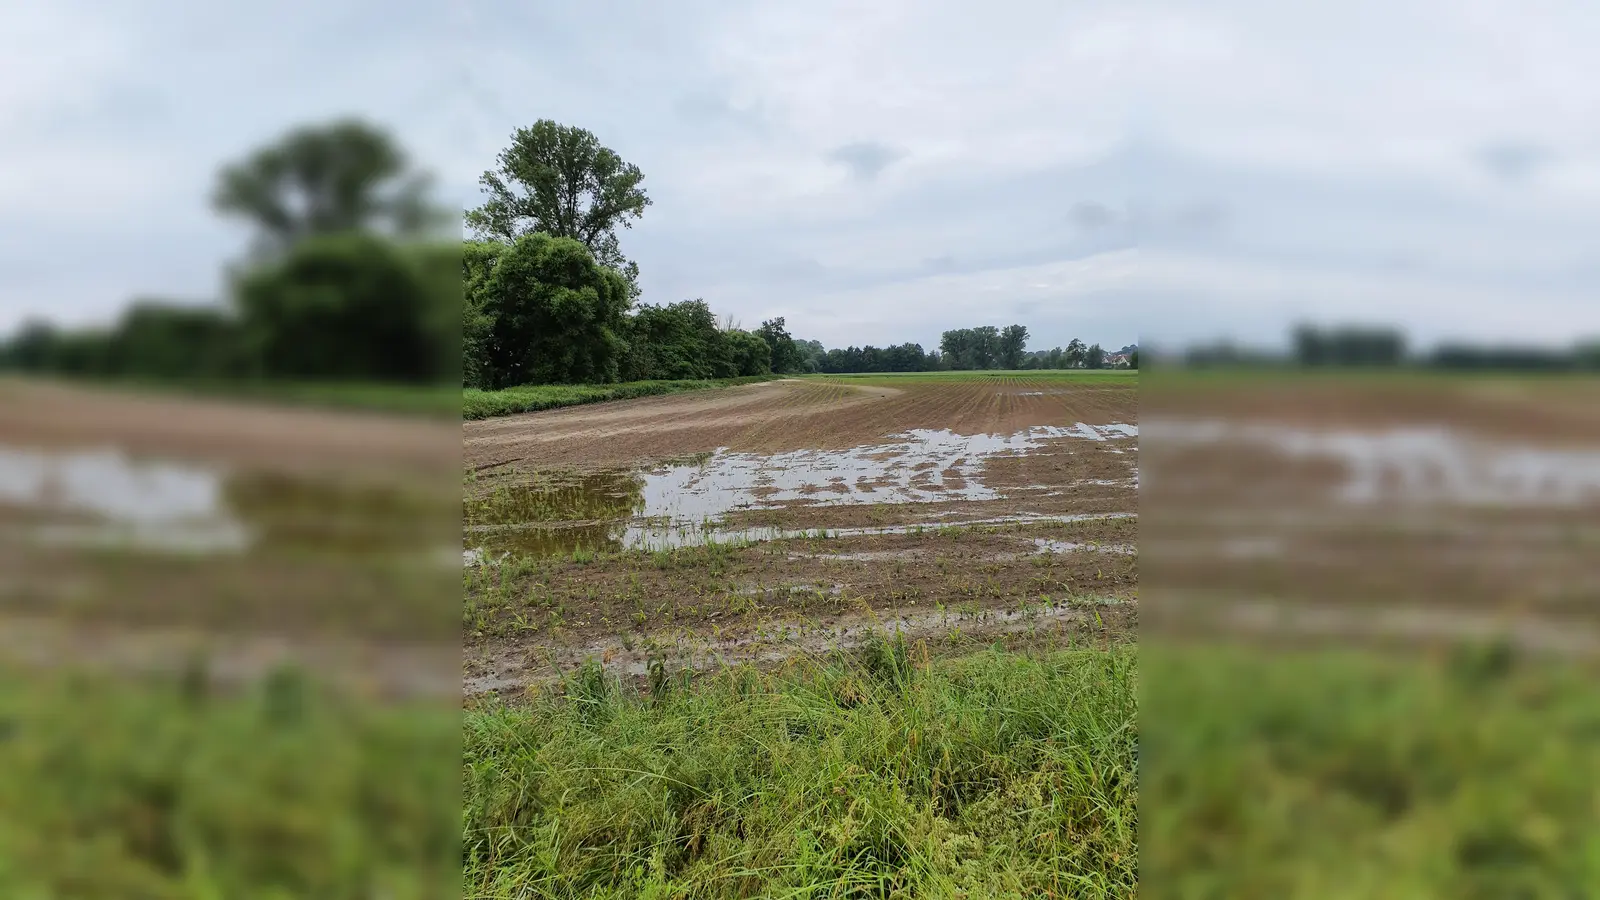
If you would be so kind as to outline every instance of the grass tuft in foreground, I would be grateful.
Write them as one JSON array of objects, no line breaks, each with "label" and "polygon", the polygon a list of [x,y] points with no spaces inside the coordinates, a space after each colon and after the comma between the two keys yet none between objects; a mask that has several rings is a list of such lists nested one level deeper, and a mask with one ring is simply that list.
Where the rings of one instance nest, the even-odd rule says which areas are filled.
[{"label": "grass tuft in foreground", "polygon": [[704,380],[647,381],[592,385],[529,385],[490,391],[469,388],[463,391],[462,415],[464,419],[480,419],[592,403],[701,390],[767,381],[780,376],[749,376],[736,378]]},{"label": "grass tuft in foreground", "polygon": [[1036,657],[991,650],[963,657],[931,659],[902,643],[883,643],[847,661],[812,663],[773,675],[741,667],[686,683],[655,668],[643,687],[630,688],[592,665],[571,676],[563,687],[517,705],[495,703],[468,711],[466,726],[465,891],[469,897],[633,898],[638,897],[1131,897],[1135,894],[1136,763],[1133,649],[1058,651]]}]

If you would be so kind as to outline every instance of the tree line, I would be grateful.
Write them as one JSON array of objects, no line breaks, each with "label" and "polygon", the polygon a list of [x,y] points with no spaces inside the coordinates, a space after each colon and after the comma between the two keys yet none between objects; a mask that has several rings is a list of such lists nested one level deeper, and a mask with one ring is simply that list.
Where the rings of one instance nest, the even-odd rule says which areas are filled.
[{"label": "tree line", "polygon": [[[807,373],[908,372],[978,370],[1098,369],[1111,367],[1111,356],[1098,344],[1087,345],[1075,338],[1066,347],[1027,351],[1028,329],[1020,324],[1001,328],[991,326],[945,331],[939,347],[926,350],[918,343],[908,343],[881,348],[871,346],[824,349],[820,341],[797,342],[798,354],[793,364],[778,371]],[[1138,368],[1138,350],[1131,345],[1118,351],[1124,366]]]},{"label": "tree line", "polygon": [[0,345],[0,368],[83,376],[206,379],[376,380],[409,383],[451,383],[459,365],[459,294],[461,250],[457,241],[436,238],[436,229],[450,219],[427,200],[428,177],[417,170],[385,131],[355,119],[293,130],[279,140],[221,168],[212,196],[214,211],[252,225],[251,249],[229,270],[224,300],[197,304],[150,298],[134,300],[112,324],[67,329],[35,318]]},{"label": "tree line", "polygon": [[626,162],[586,130],[543,120],[516,131],[494,167],[479,178],[487,200],[465,216],[475,239],[466,242],[463,260],[462,378],[465,386],[492,390],[522,384],[577,383],[718,378],[767,374],[774,371],[774,345],[761,330],[750,331],[717,316],[701,298],[662,305],[639,302],[638,266],[621,254],[618,230],[630,228],[651,203],[638,167]]},{"label": "tree line", "polygon": [[582,383],[592,384],[661,379],[703,379],[767,374],[772,371],[772,348],[761,336],[719,320],[703,300],[688,300],[666,305],[632,304],[633,291],[624,272],[599,263],[578,239],[532,231],[508,240],[477,240],[466,243],[462,365],[464,386],[493,390],[523,384]]},{"label": "tree line", "polygon": [[465,385],[489,389],[532,383],[591,383],[659,379],[710,378],[779,373],[907,372],[958,369],[1104,367],[1108,356],[1102,348],[1075,340],[1067,347],[1028,355],[1026,326],[989,326],[945,332],[938,349],[926,350],[918,343],[826,349],[819,342],[794,339],[782,318],[769,319],[750,331],[717,317],[701,299],[664,305],[639,304],[638,266],[621,254],[618,230],[631,227],[650,204],[641,172],[584,130],[544,120],[516,131],[495,165],[479,179],[487,200],[465,216],[475,236],[466,248],[462,371]]},{"label": "tree line", "polygon": [[1509,342],[1446,342],[1423,351],[1411,347],[1400,330],[1383,326],[1319,326],[1304,324],[1292,328],[1289,348],[1285,352],[1239,346],[1225,342],[1190,347],[1175,360],[1191,367],[1219,366],[1325,368],[1425,368],[1447,370],[1600,371],[1600,340],[1579,341],[1566,348],[1521,345]]},{"label": "tree line", "polygon": [[947,330],[935,349],[916,344],[832,348],[791,336],[782,317],[749,329],[715,314],[701,298],[667,304],[641,303],[637,265],[622,254],[619,237],[651,204],[641,172],[585,130],[544,120],[517,131],[479,182],[487,199],[464,215],[473,237],[464,241],[433,237],[451,218],[428,200],[428,182],[386,132],[358,119],[300,128],[219,170],[212,199],[216,212],[254,226],[248,254],[230,268],[222,302],[193,304],[137,299],[109,326],[68,329],[33,320],[0,345],[0,367],[78,375],[224,379],[267,378],[453,383],[488,389],[527,384],[723,378],[778,373],[902,372],[1010,368],[1099,368],[1108,364],[1104,349],[1074,340],[1066,348],[1029,352],[1025,325]]}]

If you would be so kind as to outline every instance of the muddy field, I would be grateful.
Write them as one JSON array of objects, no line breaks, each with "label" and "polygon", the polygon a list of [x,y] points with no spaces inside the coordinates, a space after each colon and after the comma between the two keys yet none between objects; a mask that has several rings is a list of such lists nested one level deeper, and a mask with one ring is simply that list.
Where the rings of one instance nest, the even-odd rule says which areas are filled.
[{"label": "muddy field", "polygon": [[184,666],[203,656],[218,676],[243,677],[295,657],[358,680],[406,690],[422,680],[437,688],[441,669],[453,694],[457,654],[455,560],[458,458],[454,422],[193,398],[18,379],[0,380],[0,632],[0,663],[55,664],[66,662],[139,668]]},{"label": "muddy field", "polygon": [[464,426],[464,451],[467,467],[478,470],[512,467],[527,470],[575,467],[628,466],[726,448],[732,451],[768,454],[807,450],[844,450],[878,444],[909,431],[947,429],[958,434],[1012,436],[1031,427],[1133,423],[1138,404],[1134,380],[1111,376],[1088,382],[1059,379],[988,378],[976,374],[969,380],[925,382],[845,384],[807,380],[785,380],[718,391],[627,401],[471,422]]},{"label": "muddy field", "polygon": [[631,675],[655,666],[699,668],[730,659],[770,663],[847,647],[895,630],[940,645],[1115,640],[1128,634],[1136,619],[1138,444],[1136,381],[1132,378],[992,377],[977,374],[957,381],[892,380],[843,383],[797,379],[718,391],[523,415],[464,424],[466,691],[506,693],[592,657]]},{"label": "muddy field", "polygon": [[1145,440],[1150,483],[1141,500],[1152,516],[1143,535],[1147,582],[1146,624],[1152,634],[1187,635],[1218,630],[1296,639],[1420,642],[1505,641],[1533,650],[1596,655],[1600,646],[1600,380],[1555,376],[1448,376],[1396,373],[1363,376],[1247,375],[1153,378],[1144,386]]}]

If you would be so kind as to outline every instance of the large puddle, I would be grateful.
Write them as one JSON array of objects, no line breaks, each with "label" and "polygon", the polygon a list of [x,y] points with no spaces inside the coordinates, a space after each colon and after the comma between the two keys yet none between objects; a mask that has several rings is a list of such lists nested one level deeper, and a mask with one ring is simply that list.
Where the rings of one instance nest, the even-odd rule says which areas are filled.
[{"label": "large puddle", "polygon": [[[714,541],[757,540],[805,534],[771,529],[740,530],[723,527],[729,512],[803,505],[829,506],[1003,500],[1004,492],[981,481],[983,466],[992,457],[1029,453],[1061,440],[1126,443],[1138,437],[1138,426],[1123,424],[1093,426],[1081,422],[1068,427],[1039,426],[1009,435],[963,435],[947,430],[913,430],[883,443],[842,450],[805,450],[769,456],[721,450],[643,471],[614,471],[574,475],[547,474],[513,484],[499,485],[466,503],[465,561],[469,562],[508,551],[547,555],[584,550],[614,552],[626,549],[662,549]],[[894,533],[879,528],[861,533]]]},{"label": "large puddle", "polygon": [[0,446],[0,531],[22,544],[208,555],[273,550],[340,554],[438,549],[443,509],[439,499],[390,485],[358,484],[349,479],[315,478],[232,470],[195,461],[137,457],[113,446],[65,451]]},{"label": "large puddle", "polygon": [[1600,447],[1552,447],[1524,441],[1485,438],[1446,428],[1418,427],[1377,430],[1319,429],[1222,421],[1173,419],[1153,422],[1155,440],[1163,447],[1206,444],[1252,446],[1269,450],[1288,459],[1328,461],[1338,466],[1342,474],[1333,497],[1352,505],[1398,504],[1528,508],[1581,506],[1600,502]]},{"label": "large puddle", "polygon": [[243,525],[229,513],[223,500],[223,473],[203,466],[135,459],[115,449],[97,449],[63,453],[0,447],[0,501],[22,525],[17,526],[25,536],[48,544],[117,545],[148,549],[199,551],[241,550],[249,542]]}]

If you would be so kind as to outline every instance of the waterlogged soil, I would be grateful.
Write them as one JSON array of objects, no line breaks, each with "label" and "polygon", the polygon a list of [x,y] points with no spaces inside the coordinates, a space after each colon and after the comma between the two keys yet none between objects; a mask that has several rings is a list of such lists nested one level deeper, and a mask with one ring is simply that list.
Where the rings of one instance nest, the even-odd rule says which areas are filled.
[{"label": "waterlogged soil", "polygon": [[899,632],[917,638],[953,641],[1107,639],[1128,637],[1134,628],[1137,587],[1136,518],[1124,517],[1049,523],[951,528],[906,533],[778,540],[740,546],[714,545],[593,557],[519,557],[466,570],[467,693],[513,690],[594,657],[633,675],[656,658],[673,667],[697,668],[728,659],[768,662],[855,645],[875,634]]},{"label": "waterlogged soil", "polygon": [[1089,478],[1074,478],[1046,484],[1002,485],[1006,479],[975,475],[969,490],[940,489],[898,502],[872,502],[873,498],[894,492],[876,485],[846,484],[796,491],[797,497],[762,497],[763,487],[738,487],[730,476],[727,488],[696,494],[691,477],[667,476],[665,486],[637,473],[611,471],[516,482],[495,488],[485,495],[468,500],[464,540],[471,559],[503,553],[563,554],[578,550],[605,552],[683,546],[714,540],[756,539],[818,529],[855,529],[942,524],[1011,518],[1053,518],[1120,513],[1130,509],[1137,477],[1129,474],[1131,464],[1120,460]]},{"label": "waterlogged soil", "polygon": [[774,454],[810,450],[842,450],[882,443],[917,430],[1010,436],[1037,426],[1071,427],[1078,422],[1100,425],[1137,422],[1138,398],[1136,385],[1048,385],[1055,393],[1026,396],[1018,391],[1047,389],[959,381],[887,387],[787,380],[710,392],[650,398],[462,423],[464,462],[471,471],[511,468],[523,471],[580,468],[628,467],[725,448],[734,453]]},{"label": "waterlogged soil", "polygon": [[1188,383],[1149,391],[1145,454],[1156,476],[1141,502],[1160,511],[1143,537],[1151,599],[1146,622],[1154,631],[1193,635],[1212,628],[1292,639],[1375,640],[1385,634],[1402,643],[1502,638],[1539,650],[1600,647],[1600,418],[1600,379],[1568,377],[1395,377],[1297,378]]},{"label": "waterlogged soil", "polygon": [[[963,433],[949,428],[882,431],[873,442],[833,449],[812,448],[765,453],[720,446],[687,457],[641,460],[631,468],[584,466],[580,453],[565,470],[527,469],[527,461],[468,472],[464,547],[473,559],[482,552],[561,553],[579,549],[610,552],[631,548],[654,548],[751,537],[756,529],[783,531],[1025,515],[1104,513],[1130,509],[1138,483],[1138,426],[1125,422],[1071,422],[1063,424],[1018,420],[1006,425],[1014,431]],[[938,393],[949,386],[913,385],[890,396],[897,398]],[[787,389],[808,391],[820,386],[803,382]],[[988,387],[990,399],[1013,396]],[[539,419],[541,440],[552,440]],[[713,409],[729,409],[727,401],[715,401]],[[958,384],[960,394],[974,386]]]},{"label": "waterlogged soil", "polygon": [[[173,641],[203,650],[223,669],[250,658],[280,658],[317,645],[320,659],[391,658],[405,646],[432,653],[447,644],[452,675],[459,642],[459,488],[455,425],[390,416],[289,409],[19,380],[0,381],[0,633],[0,659],[50,665],[107,664],[137,668],[172,660]],[[367,673],[388,684],[407,664]],[[54,634],[49,643],[19,635]]]},{"label": "waterlogged soil", "polygon": [[1138,432],[1135,386],[1071,383],[1038,381],[910,383],[889,387],[790,381],[465,423],[464,558],[467,693],[510,692],[591,659],[636,676],[652,663],[694,670],[733,659],[768,664],[849,647],[891,631],[953,647],[977,640],[1050,645],[1128,639],[1136,620]]}]

